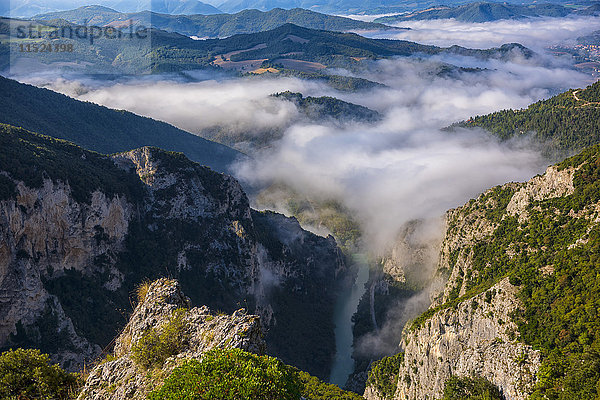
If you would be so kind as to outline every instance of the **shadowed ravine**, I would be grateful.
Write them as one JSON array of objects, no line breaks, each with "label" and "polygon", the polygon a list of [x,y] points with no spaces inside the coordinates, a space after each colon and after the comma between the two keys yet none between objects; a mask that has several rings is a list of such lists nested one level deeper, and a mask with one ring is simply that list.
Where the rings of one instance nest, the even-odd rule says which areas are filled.
[{"label": "shadowed ravine", "polygon": [[353,347],[353,334],[352,330],[353,326],[352,317],[356,311],[360,300],[365,291],[365,284],[367,283],[369,275],[369,268],[365,254],[355,254],[352,259],[358,266],[358,274],[354,285],[347,295],[340,298],[336,305],[334,315],[335,331],[336,353],[330,376],[330,382],[341,387],[345,385],[348,377],[353,371],[353,361],[352,357]]}]

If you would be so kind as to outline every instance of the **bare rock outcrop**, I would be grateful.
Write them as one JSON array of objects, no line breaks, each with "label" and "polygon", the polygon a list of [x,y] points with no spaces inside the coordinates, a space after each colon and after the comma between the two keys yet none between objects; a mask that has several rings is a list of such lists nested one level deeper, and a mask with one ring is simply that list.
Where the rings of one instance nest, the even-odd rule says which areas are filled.
[{"label": "bare rock outcrop", "polygon": [[[260,354],[264,353],[265,345],[258,316],[246,314],[245,310],[239,310],[231,315],[214,315],[206,306],[190,308],[190,301],[183,293],[177,281],[162,278],[150,284],[142,302],[137,306],[122,334],[117,338],[114,351],[114,356],[99,364],[92,370],[78,399],[83,400],[104,400],[145,399],[148,392],[159,386],[174,368],[187,360],[200,359],[205,352],[216,347],[233,347]],[[166,359],[161,366],[146,369],[136,362],[134,349],[152,329],[161,331],[173,318],[177,314],[182,320],[179,334],[184,338],[177,352]]]},{"label": "bare rock outcrop", "polygon": [[514,194],[509,203],[506,210],[510,215],[519,215],[520,222],[527,218],[526,208],[531,202],[546,199],[565,196],[573,193],[574,190],[573,181],[574,168],[559,169],[557,166],[550,166],[543,175],[536,176],[524,185]]}]

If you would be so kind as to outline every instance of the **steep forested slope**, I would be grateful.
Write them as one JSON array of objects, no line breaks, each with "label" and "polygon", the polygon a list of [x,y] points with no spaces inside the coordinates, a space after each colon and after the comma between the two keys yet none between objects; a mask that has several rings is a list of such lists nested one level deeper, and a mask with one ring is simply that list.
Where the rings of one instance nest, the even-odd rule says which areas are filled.
[{"label": "steep forested slope", "polygon": [[20,83],[0,76],[0,123],[8,124],[73,142],[85,148],[107,154],[124,151],[143,146],[156,146],[167,150],[183,152],[191,159],[219,171],[227,171],[229,165],[244,155],[223,145],[198,137],[166,123],[143,117],[124,111],[115,110],[87,102],[82,102],[52,91]]}]

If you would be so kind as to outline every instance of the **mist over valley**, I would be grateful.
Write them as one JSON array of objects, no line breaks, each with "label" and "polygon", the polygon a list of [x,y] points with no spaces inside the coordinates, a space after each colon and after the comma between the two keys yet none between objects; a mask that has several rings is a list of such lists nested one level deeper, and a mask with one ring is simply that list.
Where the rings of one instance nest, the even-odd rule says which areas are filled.
[{"label": "mist over valley", "polygon": [[[562,5],[424,4],[409,10],[406,4],[357,5],[253,3],[181,1],[142,5],[19,4],[1,19],[0,136],[0,288],[8,300],[1,307],[0,348],[37,348],[74,373],[91,361],[102,359],[76,389],[79,399],[164,398],[179,389],[178,374],[188,374],[185,382],[204,378],[201,366],[213,357],[235,377],[228,385],[241,388],[250,377],[234,368],[244,362],[258,370],[270,361],[281,378],[271,397],[260,383],[238,398],[343,399],[458,399],[470,395],[493,399],[593,399],[600,358],[597,301],[598,187],[600,20],[594,4]],[[31,48],[46,42],[72,47],[43,52]],[[86,36],[64,35],[85,27]],[[240,357],[236,364],[223,364],[227,357]],[[210,379],[197,385],[212,389]]]}]

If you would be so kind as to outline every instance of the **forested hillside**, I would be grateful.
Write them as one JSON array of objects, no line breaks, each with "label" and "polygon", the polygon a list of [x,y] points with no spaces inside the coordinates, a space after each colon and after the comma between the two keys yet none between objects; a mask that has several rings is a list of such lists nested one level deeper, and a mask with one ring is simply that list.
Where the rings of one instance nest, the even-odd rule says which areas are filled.
[{"label": "forested hillside", "polygon": [[458,127],[469,128],[480,127],[505,140],[514,137],[531,135],[535,141],[543,146],[545,152],[551,155],[558,155],[582,149],[586,147],[600,142],[600,81],[582,90],[570,90],[546,100],[539,101],[522,110],[514,110],[510,109],[472,118],[468,120],[452,125],[450,129]]},{"label": "forested hillside", "polygon": [[293,102],[299,109],[304,114],[312,119],[317,119],[330,118],[346,122],[352,121],[367,122],[375,122],[381,118],[380,114],[366,107],[343,101],[336,98],[324,96],[320,97],[304,96],[300,93],[287,92],[276,93],[274,97],[283,99]]},{"label": "forested hillside", "polygon": [[272,94],[273,98],[291,102],[295,105],[298,112],[297,116],[291,119],[284,125],[277,127],[239,130],[218,126],[203,130],[200,134],[206,138],[238,149],[246,153],[251,154],[259,148],[269,147],[282,138],[286,129],[293,124],[302,121],[309,121],[315,123],[330,123],[338,126],[342,126],[352,123],[373,123],[381,119],[381,114],[366,107],[351,103],[332,97],[324,96],[320,97],[304,96],[300,93],[286,92]]}]

